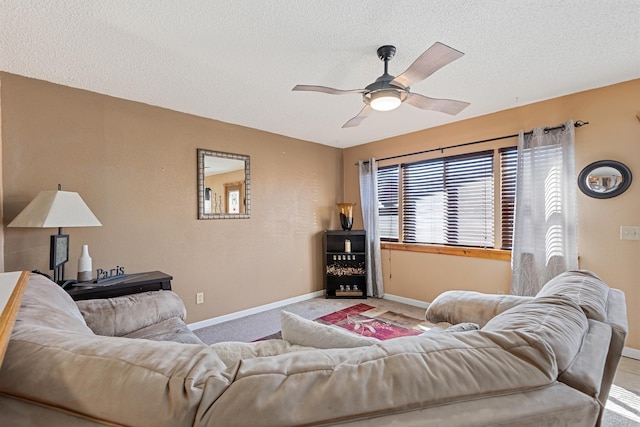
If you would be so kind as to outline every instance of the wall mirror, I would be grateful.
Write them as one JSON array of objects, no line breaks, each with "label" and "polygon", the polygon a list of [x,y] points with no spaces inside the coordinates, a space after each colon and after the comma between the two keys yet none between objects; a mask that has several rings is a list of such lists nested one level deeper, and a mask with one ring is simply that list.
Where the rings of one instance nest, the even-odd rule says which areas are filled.
[{"label": "wall mirror", "polygon": [[244,155],[201,149],[197,149],[198,169],[198,182],[197,186],[198,196],[198,219],[243,219],[250,218],[250,159],[249,155]]},{"label": "wall mirror", "polygon": [[625,192],[631,184],[632,176],[630,169],[625,165],[619,162],[611,160],[601,160],[593,163],[585,167],[578,176],[578,186],[583,193],[591,197],[601,199],[611,198],[619,195]]}]

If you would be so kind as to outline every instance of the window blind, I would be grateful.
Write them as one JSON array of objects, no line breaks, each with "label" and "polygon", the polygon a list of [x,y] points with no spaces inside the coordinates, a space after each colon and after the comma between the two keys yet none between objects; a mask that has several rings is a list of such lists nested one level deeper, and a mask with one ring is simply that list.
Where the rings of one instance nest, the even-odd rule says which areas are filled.
[{"label": "window blind", "polygon": [[517,164],[517,147],[508,147],[500,150],[500,160],[501,172],[500,176],[501,182],[500,194],[501,216],[501,248],[507,250],[512,249],[513,239],[513,231],[515,208],[516,174]]},{"label": "window blind", "polygon": [[477,247],[494,247],[494,207],[493,150],[467,155],[451,157],[402,165],[403,241],[409,243],[422,243]]},{"label": "window blind", "polygon": [[397,241],[399,233],[398,227],[399,203],[399,165],[379,168],[377,173],[378,187],[379,232],[380,239],[388,241]]}]

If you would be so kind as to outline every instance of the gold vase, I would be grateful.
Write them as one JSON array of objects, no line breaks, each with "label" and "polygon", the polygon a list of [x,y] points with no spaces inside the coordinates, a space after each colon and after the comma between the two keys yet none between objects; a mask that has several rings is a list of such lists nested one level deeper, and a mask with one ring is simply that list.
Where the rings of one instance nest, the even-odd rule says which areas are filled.
[{"label": "gold vase", "polygon": [[350,231],[353,225],[353,209],[356,203],[337,203],[338,208],[340,217],[340,221],[343,231]]}]

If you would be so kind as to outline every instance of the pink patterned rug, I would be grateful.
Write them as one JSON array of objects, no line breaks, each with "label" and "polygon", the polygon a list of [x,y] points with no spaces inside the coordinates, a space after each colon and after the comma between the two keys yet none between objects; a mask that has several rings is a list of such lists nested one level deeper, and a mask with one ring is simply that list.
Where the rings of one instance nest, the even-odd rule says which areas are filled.
[{"label": "pink patterned rug", "polygon": [[[356,334],[368,337],[372,337],[382,340],[404,336],[418,335],[428,330],[431,325],[424,320],[418,319],[384,309],[373,307],[363,303],[359,304],[337,311],[315,319],[315,321],[324,324],[338,326]],[[260,339],[261,340],[272,339],[281,339],[281,332],[276,333]]]}]

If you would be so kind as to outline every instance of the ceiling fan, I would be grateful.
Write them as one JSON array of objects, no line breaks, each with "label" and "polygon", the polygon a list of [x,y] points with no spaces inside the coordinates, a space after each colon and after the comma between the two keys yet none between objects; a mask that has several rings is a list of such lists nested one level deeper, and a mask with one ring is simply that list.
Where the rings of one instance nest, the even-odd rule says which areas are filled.
[{"label": "ceiling fan", "polygon": [[409,104],[420,109],[437,111],[452,115],[456,115],[470,104],[466,102],[448,99],[437,99],[410,92],[410,85],[422,81],[446,65],[463,56],[463,53],[441,43],[436,42],[416,59],[406,71],[396,77],[388,74],[388,62],[394,57],[396,50],[395,46],[387,45],[377,48],[377,55],[384,63],[384,73],[373,82],[363,89],[341,90],[323,86],[307,85],[297,85],[291,90],[296,91],[311,91],[337,95],[356,93],[361,93],[365,104],[364,108],[354,117],[341,126],[345,128],[358,126],[373,110],[382,111],[389,111],[396,108],[405,101]]}]

